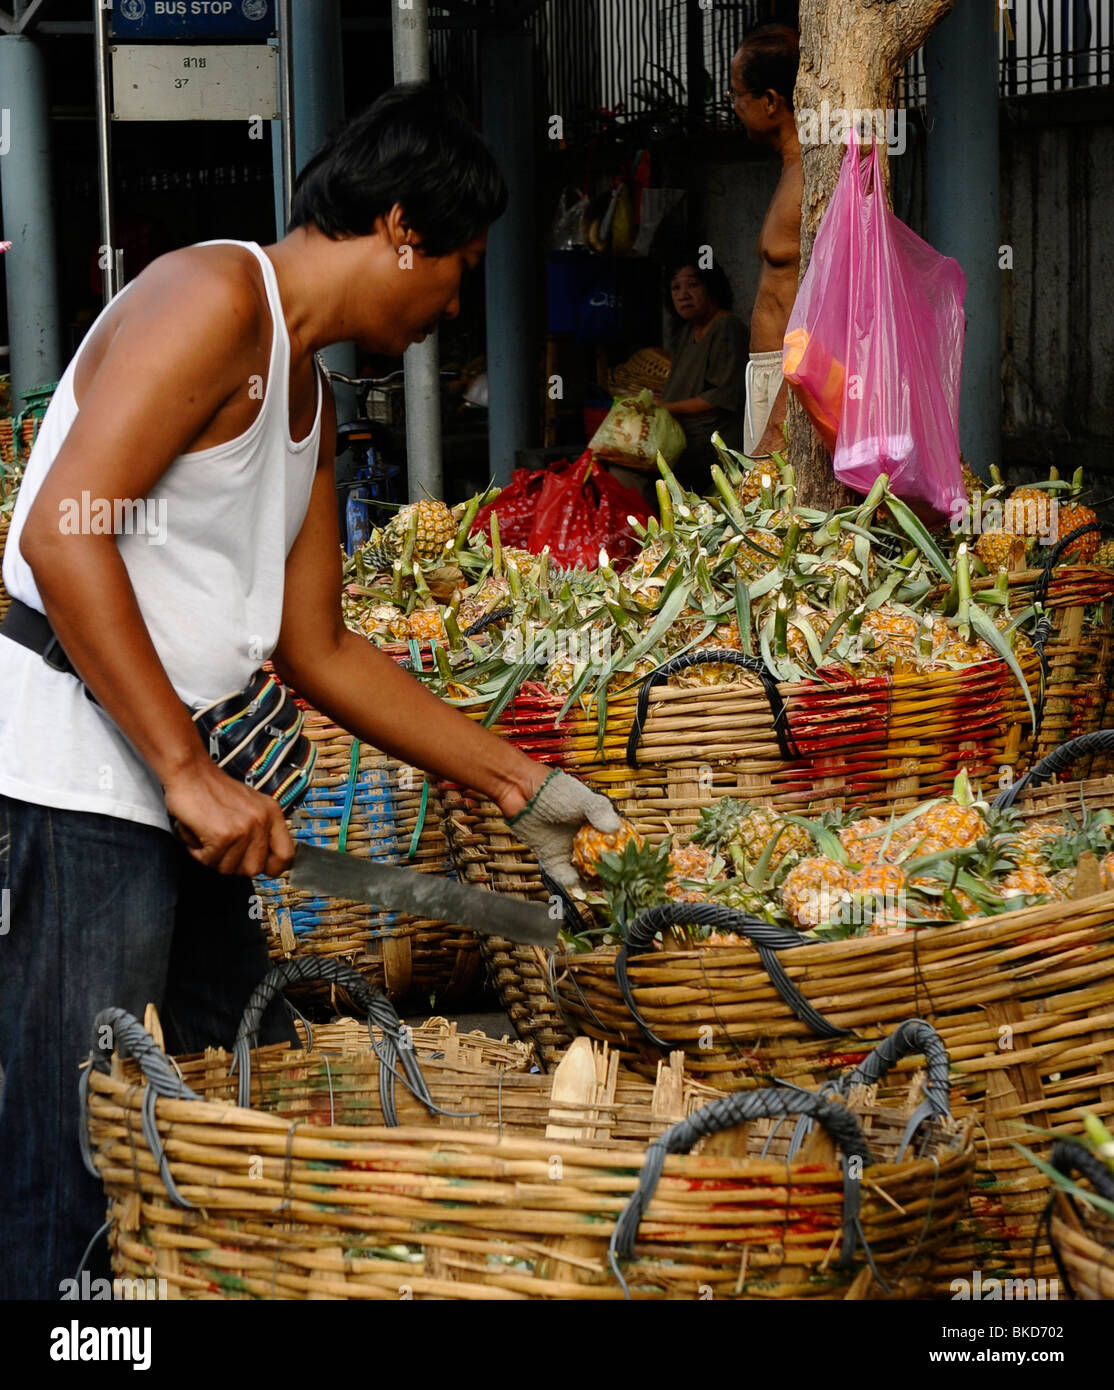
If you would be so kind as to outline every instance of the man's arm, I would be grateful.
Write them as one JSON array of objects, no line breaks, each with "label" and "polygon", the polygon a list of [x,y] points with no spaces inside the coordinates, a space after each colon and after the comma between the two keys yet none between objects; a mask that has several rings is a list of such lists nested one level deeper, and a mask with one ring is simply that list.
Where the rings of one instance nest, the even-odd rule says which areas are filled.
[{"label": "man's arm", "polygon": [[[62,534],[61,510],[86,489],[94,497],[114,500],[145,497],[155,491],[160,477],[235,392],[247,389],[241,356],[258,332],[256,301],[193,255],[167,258],[129,289],[118,325],[81,393],[79,414],[40,488],[21,534],[21,552],[31,567],[47,615],[67,655],[96,698],[162,783],[169,813],[193,833],[195,858],[224,872],[278,872],[293,853],[293,844],[277,807],[270,799],[241,785],[215,767],[154,649],[114,535]],[[91,601],[98,621],[88,622]]]},{"label": "man's arm", "polygon": [[714,411],[715,407],[702,397],[697,396],[674,402],[662,402],[664,408],[675,417],[696,416]]},{"label": "man's arm", "polygon": [[536,793],[550,771],[432,694],[363,636],[344,627],[340,599],[342,584],[334,482],[335,414],[327,391],[319,460],[306,519],[287,559],[282,627],[273,660],[277,671],[309,702],[360,739],[430,773],[470,787],[495,801],[506,819],[520,812]]}]

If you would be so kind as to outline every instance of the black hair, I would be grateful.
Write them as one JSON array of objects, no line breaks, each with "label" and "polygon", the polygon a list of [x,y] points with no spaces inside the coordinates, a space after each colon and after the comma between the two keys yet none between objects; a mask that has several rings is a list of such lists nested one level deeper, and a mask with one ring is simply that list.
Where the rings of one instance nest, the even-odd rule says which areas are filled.
[{"label": "black hair", "polygon": [[740,44],[740,77],[747,90],[757,96],[771,89],[781,95],[791,111],[799,63],[799,32],[791,26],[780,24],[766,24],[745,35]]},{"label": "black hair", "polygon": [[421,250],[432,256],[444,255],[470,242],[503,213],[507,202],[507,187],[492,152],[452,97],[424,82],[396,85],[341,128],[311,159],[299,176],[293,189],[289,230],[312,224],[332,240],[370,234],[378,216],[387,214],[396,203],[403,207],[409,225],[421,238]]},{"label": "black hair", "polygon": [[678,254],[669,264],[665,283],[667,295],[667,303],[671,313],[677,317],[669,290],[672,280],[680,270],[687,267],[691,269],[710,295],[723,310],[731,310],[734,302],[733,291],[728,277],[720,265],[714,262],[711,266],[702,269],[699,253]]}]

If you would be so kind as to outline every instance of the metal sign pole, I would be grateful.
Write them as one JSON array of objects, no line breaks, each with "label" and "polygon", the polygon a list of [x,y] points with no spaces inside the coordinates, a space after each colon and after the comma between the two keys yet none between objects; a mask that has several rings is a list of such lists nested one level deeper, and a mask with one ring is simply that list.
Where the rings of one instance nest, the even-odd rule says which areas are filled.
[{"label": "metal sign pole", "polygon": [[[411,502],[444,497],[443,481],[438,333],[434,330],[423,342],[413,344],[404,352],[408,494]],[[394,74],[396,82],[429,80],[428,0],[412,0],[412,5],[403,8],[396,0],[392,13],[392,37],[394,52]]]},{"label": "metal sign pole", "polygon": [[280,231],[280,236],[284,234],[289,221],[295,169],[294,88],[293,80],[291,0],[278,0],[277,9],[280,62],[280,125],[282,141],[282,159],[284,224]]},{"label": "metal sign pole", "polygon": [[107,61],[105,11],[111,7],[111,0],[93,0],[96,80],[99,203],[101,244],[100,261],[104,299],[107,304],[121,286],[117,279],[117,268],[114,241],[114,218],[110,155],[110,100]]}]

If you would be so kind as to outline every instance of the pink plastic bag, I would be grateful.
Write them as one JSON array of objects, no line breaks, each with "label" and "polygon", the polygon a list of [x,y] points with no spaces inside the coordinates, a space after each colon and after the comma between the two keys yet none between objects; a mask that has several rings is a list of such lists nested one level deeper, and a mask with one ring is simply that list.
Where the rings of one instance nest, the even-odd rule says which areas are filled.
[{"label": "pink plastic bag", "polygon": [[938,254],[886,208],[876,144],[864,159],[853,136],[788,324],[783,348],[783,371],[832,453],[835,476],[853,490],[866,494],[880,473],[887,473],[892,490],[923,515],[947,516],[963,492],[958,440],[958,415],[963,343],[965,278],[956,260]]}]

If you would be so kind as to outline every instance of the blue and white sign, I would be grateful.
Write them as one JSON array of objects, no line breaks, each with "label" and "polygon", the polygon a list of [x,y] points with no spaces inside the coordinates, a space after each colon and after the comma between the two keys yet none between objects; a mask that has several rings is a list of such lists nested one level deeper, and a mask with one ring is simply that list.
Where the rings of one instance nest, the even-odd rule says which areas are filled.
[{"label": "blue and white sign", "polygon": [[178,39],[185,40],[206,39],[212,41],[250,39],[264,41],[276,28],[274,0],[113,0],[111,26],[112,36],[124,40],[147,39]]}]

